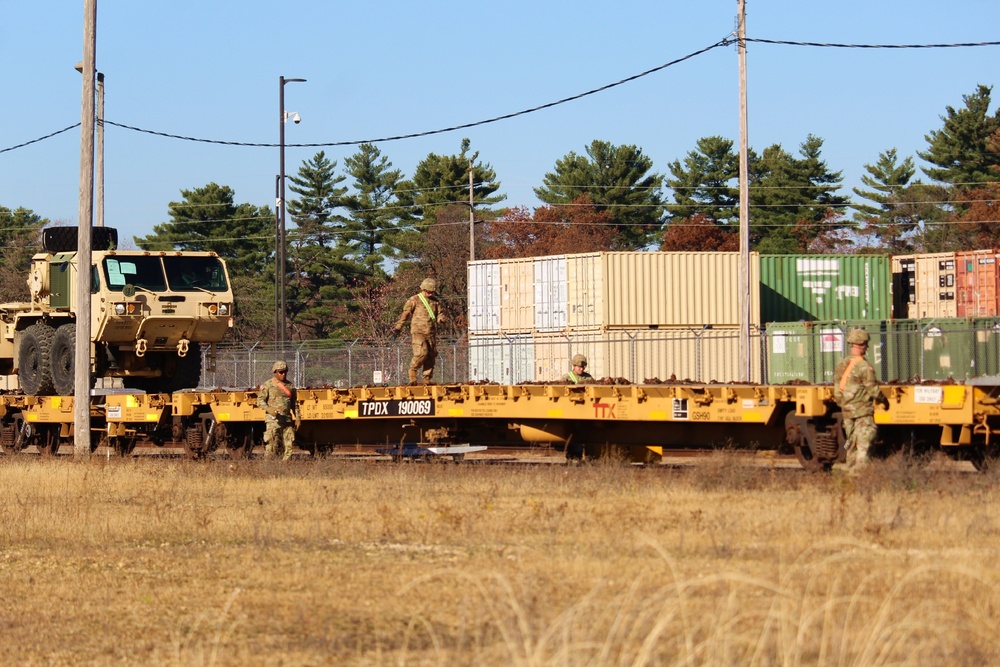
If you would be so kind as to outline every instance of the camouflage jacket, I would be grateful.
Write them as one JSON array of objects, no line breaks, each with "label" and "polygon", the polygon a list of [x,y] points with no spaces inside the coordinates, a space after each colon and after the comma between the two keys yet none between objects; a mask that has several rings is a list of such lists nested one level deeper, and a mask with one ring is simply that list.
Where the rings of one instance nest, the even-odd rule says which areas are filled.
[{"label": "camouflage jacket", "polygon": [[841,409],[844,418],[856,418],[874,415],[874,400],[881,396],[876,380],[873,366],[861,355],[852,355],[841,360],[837,365],[834,371],[834,397]]},{"label": "camouflage jacket", "polygon": [[576,374],[571,371],[563,376],[562,382],[568,384],[593,383],[593,376],[585,371],[579,374]]},{"label": "camouflage jacket", "polygon": [[411,319],[410,333],[434,335],[438,324],[446,321],[446,315],[436,294],[426,298],[430,309],[434,314],[433,318],[421,299],[421,295],[417,294],[411,297],[405,302],[402,313],[396,323],[395,327],[400,330],[407,319]]},{"label": "camouflage jacket", "polygon": [[[272,377],[262,385],[258,393],[257,406],[266,412],[270,409],[282,417],[290,417],[296,402],[296,390],[290,383],[280,382]],[[290,395],[283,390],[282,385],[289,391]]]}]

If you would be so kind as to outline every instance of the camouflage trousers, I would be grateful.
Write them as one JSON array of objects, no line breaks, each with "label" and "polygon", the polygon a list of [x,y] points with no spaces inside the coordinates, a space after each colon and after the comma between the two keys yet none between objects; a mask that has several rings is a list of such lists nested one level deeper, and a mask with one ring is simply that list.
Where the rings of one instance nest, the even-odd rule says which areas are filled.
[{"label": "camouflage trousers", "polygon": [[418,382],[418,369],[422,369],[422,382],[429,382],[432,376],[437,356],[436,339],[434,335],[411,333],[413,355],[409,367],[409,382]]},{"label": "camouflage trousers", "polygon": [[279,445],[283,448],[283,460],[287,461],[291,458],[294,446],[295,436],[295,430],[291,417],[274,417],[266,414],[264,439],[265,449],[265,459],[275,459],[280,452]]},{"label": "camouflage trousers", "polygon": [[861,467],[867,464],[869,459],[869,450],[877,435],[877,428],[872,415],[855,418],[844,418],[843,423],[846,436],[846,444],[847,464],[849,468]]}]

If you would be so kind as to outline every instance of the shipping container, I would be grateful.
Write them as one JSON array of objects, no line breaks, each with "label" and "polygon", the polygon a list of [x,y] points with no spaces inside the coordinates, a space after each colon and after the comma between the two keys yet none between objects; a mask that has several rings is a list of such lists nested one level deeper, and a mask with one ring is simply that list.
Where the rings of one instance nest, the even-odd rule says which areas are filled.
[{"label": "shipping container", "polygon": [[794,381],[802,381],[810,383],[833,383],[835,366],[850,352],[845,338],[850,329],[863,328],[870,336],[869,349],[866,357],[874,368],[877,381],[882,382],[893,380],[890,360],[894,353],[895,340],[887,331],[885,321],[858,320],[843,321],[820,321],[769,323],[766,328],[767,352],[767,382],[771,384],[782,384]]},{"label": "shipping container", "polygon": [[567,264],[565,255],[537,257],[533,262],[534,290],[534,330],[544,332],[565,330],[567,326]]},{"label": "shipping container", "polygon": [[892,318],[899,319],[906,319],[914,316],[916,307],[916,285],[915,260],[908,256],[891,256],[892,282]]},{"label": "shipping container", "polygon": [[850,320],[879,320],[892,317],[891,266],[889,257],[881,255],[760,255],[760,317],[762,322],[823,321]]},{"label": "shipping container", "polygon": [[470,333],[497,333],[500,329],[500,307],[501,301],[500,266],[498,260],[481,260],[468,263],[468,329]]},{"label": "shipping container", "polygon": [[935,252],[915,255],[903,255],[899,257],[900,261],[912,260],[913,264],[914,288],[914,299],[908,313],[909,319],[946,318],[958,317],[958,303],[956,299],[956,272],[955,252]]},{"label": "shipping container", "polygon": [[521,258],[500,260],[500,330],[504,332],[527,333],[533,331],[535,314],[534,303],[534,258]]},{"label": "shipping container", "polygon": [[977,376],[1000,376],[1000,318],[995,317],[973,318],[974,339],[974,362]]},{"label": "shipping container", "polygon": [[[683,328],[661,329],[609,329],[543,334],[536,334],[532,341],[535,357],[535,381],[558,382],[570,369],[570,360],[574,354],[584,354],[588,359],[587,371],[596,378],[623,378],[632,383],[679,381],[706,382],[737,382],[741,380],[739,361],[739,327],[704,329]],[[749,382],[761,382],[761,340],[759,331],[753,330],[751,342],[751,372]]]},{"label": "shipping container", "polygon": [[504,384],[517,384],[534,381],[534,342],[531,334],[511,335],[469,335],[469,382],[489,381]]},{"label": "shipping container", "polygon": [[[739,291],[739,252],[600,252],[567,255],[568,303],[567,323],[570,329],[593,328],[629,328],[687,326],[738,326],[741,318]],[[749,314],[751,327],[758,325],[757,254],[752,252],[749,265],[750,297]]]},{"label": "shipping container", "polygon": [[956,252],[956,312],[958,317],[967,318],[974,318],[998,315],[998,282],[1000,278],[997,268],[999,255],[996,249]]}]

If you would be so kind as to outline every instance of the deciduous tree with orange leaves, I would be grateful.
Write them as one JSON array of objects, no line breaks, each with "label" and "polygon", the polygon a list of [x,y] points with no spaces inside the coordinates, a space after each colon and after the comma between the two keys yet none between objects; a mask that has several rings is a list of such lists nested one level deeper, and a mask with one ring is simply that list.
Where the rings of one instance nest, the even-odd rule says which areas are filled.
[{"label": "deciduous tree with orange leaves", "polygon": [[565,205],[550,205],[540,207],[531,212],[525,207],[516,207],[509,209],[496,220],[487,224],[484,241],[486,245],[485,256],[491,259],[539,256],[613,250],[622,249],[623,241],[616,229],[616,224],[613,214],[607,210],[599,211],[588,196],[584,195]]}]

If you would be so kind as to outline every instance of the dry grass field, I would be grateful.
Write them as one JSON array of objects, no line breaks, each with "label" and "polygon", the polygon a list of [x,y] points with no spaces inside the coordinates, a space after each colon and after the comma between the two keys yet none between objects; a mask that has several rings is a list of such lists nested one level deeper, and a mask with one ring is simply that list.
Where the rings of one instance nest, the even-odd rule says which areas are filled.
[{"label": "dry grass field", "polygon": [[25,456],[0,458],[0,663],[7,665],[761,665],[987,665],[1000,663],[1000,491],[995,474],[922,469],[889,460],[852,479],[749,464],[720,453],[694,465],[658,470],[603,463],[575,466],[387,465],[331,459],[280,464],[262,461],[46,460]]}]

